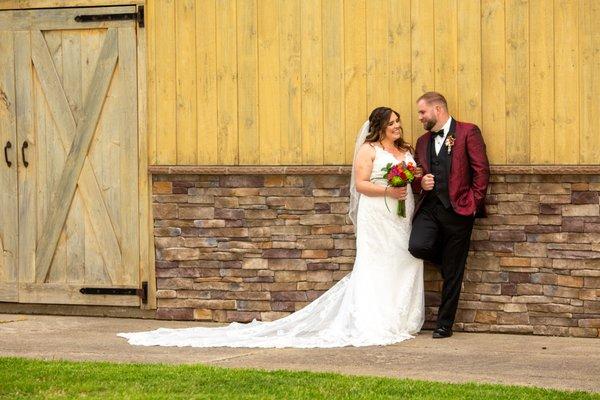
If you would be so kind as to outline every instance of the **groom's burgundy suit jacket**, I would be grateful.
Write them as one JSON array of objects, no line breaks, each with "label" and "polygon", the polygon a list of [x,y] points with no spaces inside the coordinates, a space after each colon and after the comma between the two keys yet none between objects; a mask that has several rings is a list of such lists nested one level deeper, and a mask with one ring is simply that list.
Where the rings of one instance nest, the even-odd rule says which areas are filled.
[{"label": "groom's burgundy suit jacket", "polygon": [[[484,202],[490,175],[488,159],[486,153],[486,147],[480,129],[474,124],[461,122],[453,120],[447,138],[452,135],[455,139],[450,154],[450,168],[448,185],[450,202],[455,212],[460,215],[482,217],[486,215]],[[423,175],[430,173],[430,148],[433,144],[431,138],[431,132],[427,132],[418,138],[415,150],[415,160],[423,169]],[[432,191],[424,191],[421,186],[421,178],[413,180],[412,187],[414,192],[423,194],[416,207],[414,216],[428,195],[434,195]],[[446,151],[443,147],[442,151]]]}]

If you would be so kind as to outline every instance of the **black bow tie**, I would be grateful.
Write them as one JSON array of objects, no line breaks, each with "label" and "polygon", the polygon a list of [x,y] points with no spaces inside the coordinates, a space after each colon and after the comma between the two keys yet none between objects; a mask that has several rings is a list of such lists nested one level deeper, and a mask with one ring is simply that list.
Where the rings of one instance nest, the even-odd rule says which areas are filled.
[{"label": "black bow tie", "polygon": [[443,137],[444,135],[444,129],[442,129],[438,131],[433,131],[430,133],[434,136],[432,137],[438,136]]}]

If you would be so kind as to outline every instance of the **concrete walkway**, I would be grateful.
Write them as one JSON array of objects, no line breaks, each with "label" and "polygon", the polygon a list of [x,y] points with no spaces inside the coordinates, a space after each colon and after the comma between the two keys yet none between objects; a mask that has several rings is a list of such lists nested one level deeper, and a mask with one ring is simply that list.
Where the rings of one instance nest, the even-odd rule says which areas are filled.
[{"label": "concrete walkway", "polygon": [[424,331],[415,339],[391,346],[331,349],[256,349],[144,347],[132,346],[115,335],[119,332],[150,330],[160,327],[188,327],[201,325],[196,322],[165,321],[133,319],[0,314],[0,355],[36,358],[147,363],[199,363],[224,367],[323,371],[357,375],[366,375],[453,382],[480,382],[535,386],[568,390],[580,390],[600,392],[600,339],[569,338],[473,333],[456,333],[451,339],[433,340],[430,331]]}]

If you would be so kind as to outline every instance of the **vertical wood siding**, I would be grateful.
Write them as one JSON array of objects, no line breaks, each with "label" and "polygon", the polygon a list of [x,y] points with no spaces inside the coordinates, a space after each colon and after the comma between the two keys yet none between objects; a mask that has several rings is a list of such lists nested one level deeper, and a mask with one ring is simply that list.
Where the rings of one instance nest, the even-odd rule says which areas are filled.
[{"label": "vertical wood siding", "polygon": [[459,119],[475,122],[482,128],[492,164],[597,164],[600,159],[600,51],[600,1],[592,0],[147,0],[149,162],[154,165],[323,165],[351,163],[355,134],[372,108],[385,104],[400,111],[407,139],[413,142],[423,130],[416,117],[414,100],[425,91],[436,90],[446,95],[452,114]]}]

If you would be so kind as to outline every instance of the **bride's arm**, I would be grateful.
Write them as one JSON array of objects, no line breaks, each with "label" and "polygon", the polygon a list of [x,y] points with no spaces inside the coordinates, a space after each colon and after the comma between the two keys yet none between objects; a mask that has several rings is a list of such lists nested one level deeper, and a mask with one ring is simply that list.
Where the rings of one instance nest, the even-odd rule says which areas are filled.
[{"label": "bride's arm", "polygon": [[406,196],[406,187],[399,188],[389,187],[387,189],[383,186],[374,184],[370,179],[373,166],[373,161],[375,157],[375,149],[370,144],[366,143],[361,146],[357,155],[356,161],[354,166],[355,170],[355,180],[356,190],[363,195],[374,197],[380,197],[385,195],[399,199],[404,199]]}]

